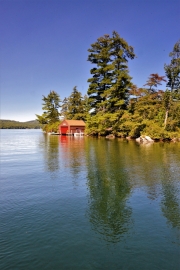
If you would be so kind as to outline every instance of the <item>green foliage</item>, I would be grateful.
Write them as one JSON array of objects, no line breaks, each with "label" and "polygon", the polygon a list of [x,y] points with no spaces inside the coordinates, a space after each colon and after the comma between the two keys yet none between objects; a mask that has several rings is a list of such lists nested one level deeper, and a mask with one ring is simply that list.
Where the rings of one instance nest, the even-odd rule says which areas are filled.
[{"label": "green foliage", "polygon": [[159,99],[158,93],[149,94],[148,92],[148,94],[139,98],[136,102],[134,106],[134,118],[138,118],[137,119],[139,123],[140,118],[143,120],[149,119],[150,120],[155,119],[158,121],[162,121],[162,119],[159,119],[161,112],[161,105],[162,101],[160,97]]},{"label": "green foliage", "polygon": [[103,115],[101,114],[97,114],[99,115],[90,115],[87,117],[86,126],[86,133],[89,135],[98,136],[102,136],[106,134],[106,127],[104,126]]},{"label": "green foliage", "polygon": [[147,135],[154,139],[158,139],[156,140],[163,139],[170,139],[170,133],[169,135],[168,131],[164,130],[165,129],[157,124],[159,123],[155,123],[152,119],[151,121],[146,121],[146,126],[141,133],[141,135]]},{"label": "green foliage", "polygon": [[98,110],[102,110],[103,106],[105,105],[106,97],[104,94],[105,90],[109,89],[111,84],[111,78],[110,78],[113,68],[111,64],[110,53],[109,54],[110,47],[110,43],[111,41],[109,35],[105,35],[102,37],[98,38],[97,42],[96,42],[90,46],[92,47],[88,50],[90,53],[88,57],[88,61],[89,61],[96,66],[91,69],[92,78],[88,79],[89,85],[88,93],[90,106],[94,109],[95,114]]},{"label": "green foliage", "polygon": [[[110,129],[116,126],[124,112],[127,108],[128,99],[129,95],[129,91],[128,91],[132,84],[128,69],[128,59],[133,59],[135,56],[133,48],[123,39],[119,35],[118,33],[114,31],[111,38],[108,34],[98,38],[88,51],[90,52],[88,59],[95,66],[91,70],[92,77],[88,80],[89,84],[88,94],[89,98],[89,103],[92,117],[88,121],[88,125],[93,128],[97,128],[96,133],[101,134],[106,134],[106,130]],[[98,122],[95,122],[93,116],[95,115]],[[93,123],[95,125],[92,127]]]},{"label": "green foliage", "polygon": [[53,123],[47,124],[46,124],[42,127],[43,131],[48,132],[60,133],[59,132],[59,126],[61,122],[62,121],[58,121]]},{"label": "green foliage", "polygon": [[166,90],[163,96],[163,103],[165,110],[169,110],[170,109],[171,97],[171,92],[168,90]]},{"label": "green foliage", "polygon": [[43,96],[42,101],[43,99],[42,110],[44,111],[42,115],[36,115],[38,121],[41,125],[41,128],[45,131],[49,130],[52,125],[58,122],[59,122],[59,118],[60,114],[58,110],[61,107],[60,104],[61,101],[59,95],[54,91],[50,91],[50,92],[47,97]]},{"label": "green foliage", "polygon": [[67,100],[67,110],[65,115],[67,119],[82,120],[84,120],[86,118],[85,101],[82,97],[82,96],[81,92],[78,91],[76,86],[75,86],[71,94]]},{"label": "green foliage", "polygon": [[143,119],[138,115],[132,114],[131,112],[125,111],[117,125],[115,126],[113,134],[114,133],[116,136],[121,137],[125,137],[130,136],[135,138],[140,136],[141,129],[142,131],[144,127],[144,125],[142,121]]},{"label": "green foliage", "polygon": [[[168,139],[173,137],[172,133],[175,132],[177,133],[180,126],[180,102],[174,102],[171,98],[171,94],[168,90],[167,92],[153,93],[149,94],[149,93],[139,98],[135,101],[130,100],[128,108],[128,111],[125,112],[121,118],[117,129],[115,135],[123,137],[129,136],[134,137],[138,137],[141,135],[148,135],[155,139]],[[166,129],[164,129],[164,121],[167,108],[168,110],[168,121],[167,119]]]},{"label": "green foliage", "polygon": [[61,115],[64,116],[65,120],[67,118],[68,110],[68,98],[65,97],[63,101],[62,102],[61,111]]},{"label": "green foliage", "polygon": [[166,75],[168,79],[167,86],[168,87],[171,89],[171,92],[177,91],[178,93],[180,90],[180,40],[174,45],[173,50],[169,55],[171,57],[171,61],[169,65],[165,64],[164,67]]}]

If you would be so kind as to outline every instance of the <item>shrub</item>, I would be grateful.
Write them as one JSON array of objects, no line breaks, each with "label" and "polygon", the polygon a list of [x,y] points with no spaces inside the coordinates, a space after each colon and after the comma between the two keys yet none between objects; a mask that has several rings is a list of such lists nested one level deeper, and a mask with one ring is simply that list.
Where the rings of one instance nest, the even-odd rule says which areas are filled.
[{"label": "shrub", "polygon": [[170,139],[170,136],[168,131],[164,130],[164,128],[159,126],[158,124],[151,121],[149,121],[144,129],[141,133],[141,135],[147,135],[151,137],[153,139]]}]

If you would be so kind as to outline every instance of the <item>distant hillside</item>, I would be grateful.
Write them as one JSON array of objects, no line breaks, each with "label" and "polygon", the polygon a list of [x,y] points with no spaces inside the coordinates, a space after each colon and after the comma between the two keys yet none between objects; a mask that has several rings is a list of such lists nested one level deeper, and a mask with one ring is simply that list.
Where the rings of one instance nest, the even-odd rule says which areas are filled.
[{"label": "distant hillside", "polygon": [[36,120],[29,121],[25,122],[21,122],[12,120],[0,120],[0,129],[39,129],[40,127],[40,125],[38,121]]}]

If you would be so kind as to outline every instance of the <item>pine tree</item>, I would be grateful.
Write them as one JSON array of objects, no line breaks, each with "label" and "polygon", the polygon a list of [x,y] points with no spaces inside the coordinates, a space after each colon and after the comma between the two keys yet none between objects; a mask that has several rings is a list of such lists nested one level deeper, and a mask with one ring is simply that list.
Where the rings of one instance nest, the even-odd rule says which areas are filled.
[{"label": "pine tree", "polygon": [[67,118],[68,110],[68,98],[65,97],[63,101],[62,102],[61,111],[61,115],[64,116],[65,120]]},{"label": "pine tree", "polygon": [[91,109],[91,116],[95,115],[96,121],[90,117],[88,120],[88,125],[92,126],[91,121],[97,124],[97,121],[102,128],[97,128],[99,133],[106,133],[106,130],[113,127],[117,129],[118,122],[127,106],[128,96],[128,92],[131,85],[131,77],[129,76],[128,65],[128,59],[133,59],[135,56],[133,48],[123,39],[119,35],[118,33],[114,31],[111,38],[108,34],[98,38],[96,42],[92,44],[90,49],[88,50],[90,53],[87,60],[96,66],[91,69],[92,78],[88,79],[89,85],[88,94],[89,98],[89,102]]},{"label": "pine tree", "polygon": [[108,94],[108,111],[111,110],[111,112],[116,112],[122,109],[126,109],[127,103],[127,101],[129,97],[129,90],[132,84],[131,81],[132,78],[130,77],[128,69],[128,58],[132,60],[135,56],[133,48],[130,46],[128,44],[124,39],[120,37],[118,33],[114,31],[112,35],[111,42],[111,46],[110,52],[112,63],[113,70],[111,76],[111,87],[106,91]]},{"label": "pine tree", "polygon": [[83,101],[82,94],[78,91],[76,86],[75,86],[71,94],[68,98],[67,107],[68,107],[67,114],[67,119],[71,119],[82,120],[84,119],[84,112]]},{"label": "pine tree", "polygon": [[82,120],[86,121],[86,120],[90,113],[90,108],[91,110],[90,105],[88,101],[89,101],[87,94],[86,96],[85,94],[82,100],[83,106],[83,116]]},{"label": "pine tree", "polygon": [[110,43],[111,41],[109,35],[104,35],[104,36],[97,39],[97,40],[98,41],[91,45],[91,48],[87,50],[90,52],[88,59],[91,63],[97,65],[91,69],[92,78],[88,79],[89,85],[88,93],[89,99],[89,103],[92,109],[94,114],[100,111],[105,109],[105,103],[107,98],[105,94],[105,90],[109,89],[111,85],[111,75],[113,66],[111,64],[112,60],[110,58]]},{"label": "pine tree", "polygon": [[36,115],[37,119],[38,120],[40,124],[51,124],[55,123],[59,121],[59,116],[60,114],[58,110],[60,107],[60,101],[61,103],[60,97],[56,92],[52,90],[48,95],[46,98],[43,94],[43,96],[42,101],[43,99],[42,110],[44,111],[42,115]]},{"label": "pine tree", "polygon": [[169,65],[165,64],[164,68],[165,70],[166,75],[168,79],[167,86],[168,87],[170,88],[171,92],[180,92],[180,39],[174,46],[173,51],[168,55],[171,57],[171,61]]}]

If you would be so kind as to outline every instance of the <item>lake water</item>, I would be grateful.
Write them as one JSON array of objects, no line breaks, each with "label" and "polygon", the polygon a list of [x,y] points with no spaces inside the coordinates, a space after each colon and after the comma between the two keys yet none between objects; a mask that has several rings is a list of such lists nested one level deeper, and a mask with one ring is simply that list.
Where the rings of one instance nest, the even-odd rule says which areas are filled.
[{"label": "lake water", "polygon": [[52,269],[142,269],[151,270],[157,269],[180,270],[180,143],[159,143],[140,145],[134,141],[97,139],[93,138],[76,138],[45,135],[39,130],[0,130],[0,225],[0,269],[5,270]]}]

